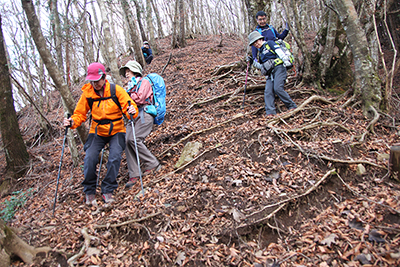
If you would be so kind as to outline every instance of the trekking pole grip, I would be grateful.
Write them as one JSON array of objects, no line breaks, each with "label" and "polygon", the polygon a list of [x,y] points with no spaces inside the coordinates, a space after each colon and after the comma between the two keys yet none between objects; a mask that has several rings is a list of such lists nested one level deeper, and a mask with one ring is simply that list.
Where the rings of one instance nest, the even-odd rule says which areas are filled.
[{"label": "trekking pole grip", "polygon": [[[128,101],[128,107],[132,106],[131,105],[131,101],[129,99]],[[132,121],[133,121],[133,115],[129,113],[130,116]]]},{"label": "trekking pole grip", "polygon": [[[71,123],[70,121],[70,125],[66,127],[65,126],[65,131],[64,135],[67,135],[68,131],[68,128],[71,127]],[[68,119],[72,116],[71,115],[69,112],[67,115],[67,119]]]}]

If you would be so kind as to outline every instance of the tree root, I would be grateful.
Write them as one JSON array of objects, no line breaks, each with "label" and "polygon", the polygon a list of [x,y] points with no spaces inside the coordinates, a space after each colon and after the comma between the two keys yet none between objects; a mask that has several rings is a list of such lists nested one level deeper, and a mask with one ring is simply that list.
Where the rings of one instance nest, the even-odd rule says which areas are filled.
[{"label": "tree root", "polygon": [[149,187],[149,186],[157,183],[172,175],[173,174],[182,170],[197,160],[205,154],[213,150],[226,145],[233,142],[234,141],[231,141],[224,144],[218,144],[204,151],[200,154],[198,155],[190,161],[178,168],[171,172],[156,180],[153,180],[147,183],[146,183],[145,187]]},{"label": "tree root", "polygon": [[243,65],[242,61],[238,61],[233,63],[229,65],[227,65],[219,66],[217,70],[213,73],[212,72],[212,76],[214,76],[218,75],[224,71],[228,70],[229,71],[233,71],[234,69],[238,69],[242,67]]},{"label": "tree root", "polygon": [[143,221],[156,216],[160,214],[161,214],[161,212],[158,212],[151,214],[145,217],[140,218],[138,219],[134,219],[122,222],[122,223],[109,224],[101,225],[95,225],[94,224],[93,229],[107,228],[107,229],[111,227],[112,228],[114,228],[124,226],[129,224],[136,223]]},{"label": "tree root", "polygon": [[171,146],[162,152],[160,153],[159,157],[161,157],[167,152],[171,149],[177,146],[181,143],[185,141],[193,136],[206,132],[219,127],[226,124],[231,122],[237,119],[250,115],[254,114],[259,111],[258,110],[250,112],[244,114],[242,113],[237,114],[237,115],[230,119],[218,124],[206,129],[201,130],[194,132],[191,133],[185,137],[181,139],[176,143]]},{"label": "tree root", "polygon": [[215,100],[220,99],[233,94],[233,92],[229,92],[229,93],[224,94],[211,98],[201,101],[191,104],[188,108],[185,109],[185,111],[189,110],[195,106],[199,106],[203,104],[206,104]]},{"label": "tree root", "polygon": [[[91,240],[98,239],[97,237],[88,234],[88,228],[86,227],[81,230],[81,233],[84,238],[84,244],[79,252],[73,256],[69,258],[67,262],[69,266],[73,267],[78,259],[89,252],[90,249],[92,249],[92,254],[97,254],[98,252],[96,248],[91,248],[90,245]],[[161,214],[161,212],[157,212],[141,218],[127,221],[120,223],[111,224],[99,225],[95,225],[94,224],[93,229],[109,228],[111,227],[113,228],[123,226],[130,224],[134,224],[135,226],[142,227],[146,230],[150,238],[152,236],[151,235],[150,231],[143,225],[137,223],[156,216],[160,214]]]},{"label": "tree root", "polygon": [[[318,155],[310,153],[307,153],[300,145],[295,142],[284,132],[282,132],[289,140],[289,141],[297,147],[305,156],[309,156],[320,159],[326,160],[332,162],[348,164],[367,164],[376,167],[387,169],[387,166],[381,165],[379,165],[375,163],[363,160],[345,160],[337,159],[329,157],[322,155]],[[274,127],[270,125],[268,127],[270,128],[279,136],[280,133],[277,128]]]},{"label": "tree root", "polygon": [[0,266],[9,266],[10,258],[11,255],[15,255],[19,257],[23,261],[27,264],[32,264],[37,254],[41,252],[45,252],[46,254],[52,250],[50,247],[46,247],[36,248],[28,244],[16,235],[12,229],[7,226],[1,220],[0,225],[0,229],[2,230],[0,234],[0,240],[1,245],[0,258],[1,259]]},{"label": "tree root", "polygon": [[95,239],[99,239],[97,237],[89,235],[88,233],[88,229],[86,227],[81,230],[81,234],[83,235],[84,239],[84,244],[79,252],[75,255],[71,257],[67,260],[67,262],[69,265],[69,266],[73,267],[76,261],[88,251],[90,247],[90,244],[91,240]]},{"label": "tree root", "polygon": [[239,225],[234,229],[237,230],[241,228],[244,228],[258,224],[269,219],[273,216],[290,202],[299,198],[301,198],[309,194],[319,187],[318,186],[325,180],[325,179],[331,175],[336,173],[336,169],[333,169],[329,171],[316,183],[304,193],[299,195],[296,195],[292,197],[276,203],[269,205],[265,206],[259,210],[250,214],[246,216],[245,217],[245,221],[250,221],[252,217],[256,215],[263,214],[265,210],[278,206],[278,208],[277,208],[271,212],[266,216],[256,220],[249,223],[243,223]]},{"label": "tree root", "polygon": [[380,117],[379,113],[377,112],[375,108],[371,106],[370,109],[370,111],[372,111],[374,115],[374,117],[368,125],[365,132],[359,136],[355,136],[355,138],[359,138],[359,142],[364,142],[365,140],[366,135],[370,132],[374,134],[374,126],[379,119]]},{"label": "tree root", "polygon": [[340,180],[346,187],[347,188],[355,195],[364,199],[366,199],[365,200],[378,205],[386,208],[390,210],[394,213],[400,214],[400,211],[393,208],[389,206],[376,201],[372,200],[367,197],[360,194],[351,188],[341,177],[337,172],[337,175]]}]

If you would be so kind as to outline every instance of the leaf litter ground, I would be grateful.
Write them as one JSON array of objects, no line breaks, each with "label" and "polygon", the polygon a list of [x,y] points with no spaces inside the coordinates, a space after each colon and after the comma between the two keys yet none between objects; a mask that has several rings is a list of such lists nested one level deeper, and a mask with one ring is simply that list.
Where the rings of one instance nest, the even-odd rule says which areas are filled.
[{"label": "leaf litter ground", "polygon": [[[36,192],[18,212],[11,224],[25,241],[34,246],[49,246],[55,249],[48,256],[40,254],[34,266],[66,266],[74,264],[81,266],[364,266],[395,266],[400,264],[400,184],[387,173],[389,148],[399,142],[398,115],[382,114],[371,132],[366,132],[370,121],[364,118],[357,107],[342,107],[348,99],[345,95],[328,95],[297,83],[294,72],[290,72],[286,89],[299,107],[288,112],[280,100],[276,100],[278,116],[265,118],[263,95],[264,79],[252,69],[249,73],[244,109],[242,105],[246,70],[244,44],[238,37],[225,36],[221,47],[218,36],[203,36],[189,41],[186,48],[169,50],[169,40],[160,40],[159,47],[164,48],[145,71],[163,73],[167,86],[167,115],[164,124],[156,127],[146,140],[147,146],[161,161],[163,168],[153,175],[143,176],[146,195],[142,196],[139,185],[127,191],[123,187],[129,178],[124,155],[118,179],[120,185],[115,194],[117,202],[110,207],[101,202],[100,191],[97,196],[99,208],[84,206],[84,196],[80,183],[83,179],[82,165],[74,169],[68,148],[63,160],[57,207],[53,218],[52,209],[63,135],[61,100],[55,92],[51,99],[55,112],[49,113],[49,119],[58,131],[48,141],[38,132],[39,126],[32,123],[35,112],[27,108],[20,112],[20,125],[31,155],[32,164],[28,174],[15,185],[16,189],[34,188]],[[173,169],[185,144],[190,141],[201,142],[202,147],[195,159],[179,169]],[[74,89],[75,98],[79,97],[81,84]],[[366,169],[364,174],[357,174],[360,164]],[[16,258],[12,266],[24,266]],[[100,176],[106,172],[104,163]],[[122,58],[122,65],[130,58]],[[79,145],[82,158],[85,153]],[[171,52],[171,60],[166,67]]]}]

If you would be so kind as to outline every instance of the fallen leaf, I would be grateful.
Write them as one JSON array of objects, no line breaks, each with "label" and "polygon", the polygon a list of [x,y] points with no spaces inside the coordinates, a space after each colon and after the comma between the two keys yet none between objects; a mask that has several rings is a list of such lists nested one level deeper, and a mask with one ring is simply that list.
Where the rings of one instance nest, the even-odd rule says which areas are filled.
[{"label": "fallen leaf", "polygon": [[232,208],[231,212],[233,217],[235,221],[239,222],[246,217],[241,213],[241,212],[234,208]]},{"label": "fallen leaf", "polygon": [[323,240],[321,241],[321,245],[322,244],[326,245],[330,247],[332,243],[335,244],[336,244],[335,238],[337,238],[336,234],[331,234]]},{"label": "fallen leaf", "polygon": [[382,238],[382,234],[377,231],[378,230],[373,229],[369,234],[369,241],[374,242],[374,241],[378,243],[382,243],[387,242]]},{"label": "fallen leaf", "polygon": [[177,257],[175,261],[175,263],[181,266],[182,266],[183,262],[186,258],[185,253],[183,251],[179,251]]}]

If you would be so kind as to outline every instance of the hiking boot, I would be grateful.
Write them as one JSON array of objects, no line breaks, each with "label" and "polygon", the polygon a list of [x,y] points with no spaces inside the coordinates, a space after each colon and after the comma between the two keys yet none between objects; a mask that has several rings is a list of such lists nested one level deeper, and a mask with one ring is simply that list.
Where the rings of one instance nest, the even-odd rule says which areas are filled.
[{"label": "hiking boot", "polygon": [[162,166],[160,163],[159,165],[154,168],[149,170],[145,170],[142,174],[142,176],[145,176],[156,172],[160,170]]},{"label": "hiking boot", "polygon": [[139,177],[132,177],[132,179],[131,177],[127,183],[126,182],[125,188],[128,189],[134,186],[139,179]]},{"label": "hiking boot", "polygon": [[112,194],[113,193],[106,193],[102,195],[103,199],[103,200],[106,204],[110,204],[115,202],[115,200]]},{"label": "hiking boot", "polygon": [[97,206],[97,202],[94,194],[86,194],[86,202],[85,204],[89,206]]}]

